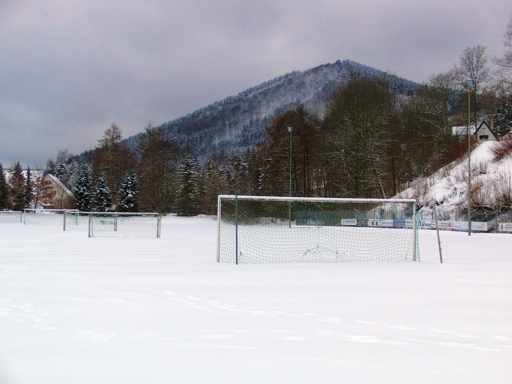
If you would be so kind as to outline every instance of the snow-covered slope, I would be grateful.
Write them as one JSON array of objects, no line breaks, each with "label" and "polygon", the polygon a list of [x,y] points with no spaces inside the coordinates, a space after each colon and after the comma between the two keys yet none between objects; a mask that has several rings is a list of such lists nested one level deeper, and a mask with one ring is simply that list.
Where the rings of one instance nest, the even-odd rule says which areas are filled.
[{"label": "snow-covered slope", "polygon": [[[438,209],[446,219],[465,219],[465,211],[467,210],[469,165],[467,156],[442,168],[431,176],[424,178],[419,178],[412,183],[410,187],[399,194],[397,198],[414,198],[418,200],[420,206],[424,206],[424,211],[434,204],[440,205]],[[512,190],[512,153],[498,161],[492,149],[502,143],[486,142],[477,146],[471,153],[470,162],[471,162],[472,208],[478,216],[478,209],[495,210],[502,206],[502,200],[505,195],[511,196]]]}]

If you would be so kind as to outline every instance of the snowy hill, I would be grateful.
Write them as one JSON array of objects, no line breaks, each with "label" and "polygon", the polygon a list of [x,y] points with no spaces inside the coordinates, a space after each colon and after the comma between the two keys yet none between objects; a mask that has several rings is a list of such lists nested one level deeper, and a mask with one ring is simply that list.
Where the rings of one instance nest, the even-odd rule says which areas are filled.
[{"label": "snowy hill", "polygon": [[[494,142],[488,142],[478,145],[471,153],[471,187],[473,195],[472,200],[473,218],[486,221],[493,217],[509,204],[512,197],[512,153],[505,154],[503,158],[499,158],[495,153],[498,146],[511,148],[512,140],[508,139],[498,143]],[[468,183],[468,158],[466,156],[442,168],[429,177],[415,179],[408,188],[399,194],[397,198],[416,198],[423,211],[430,211],[429,207],[438,204],[438,209],[443,219],[450,220],[467,219]]]},{"label": "snowy hill", "polygon": [[[349,60],[339,61],[326,64],[304,71],[296,71],[280,76],[200,109],[186,116],[165,123],[158,127],[164,130],[169,138],[183,148],[189,148],[203,159],[212,153],[223,150],[229,155],[241,154],[264,140],[264,128],[276,116],[303,104],[308,112],[319,117],[323,115],[327,102],[337,89],[353,75],[360,77],[382,79],[389,83],[391,88],[404,95],[410,94],[419,84]],[[139,134],[126,139],[127,145],[134,147]]]}]

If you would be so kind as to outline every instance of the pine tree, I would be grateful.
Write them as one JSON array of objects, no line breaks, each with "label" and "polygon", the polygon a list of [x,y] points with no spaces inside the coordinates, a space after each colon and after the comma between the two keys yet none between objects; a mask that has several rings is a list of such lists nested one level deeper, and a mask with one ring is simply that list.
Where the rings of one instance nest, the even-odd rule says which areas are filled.
[{"label": "pine tree", "polygon": [[121,183],[118,193],[119,199],[119,210],[125,212],[138,212],[138,178],[135,171],[127,171],[124,176]]},{"label": "pine tree", "polygon": [[66,179],[67,173],[66,169],[66,165],[64,161],[58,161],[55,166],[55,173],[54,171],[55,176],[62,180]]},{"label": "pine tree", "polygon": [[17,211],[21,211],[25,209],[27,205],[27,194],[26,179],[23,173],[22,167],[19,162],[14,164],[13,169],[12,175],[9,182],[10,186],[11,204],[12,209]]},{"label": "pine tree", "polygon": [[495,110],[493,117],[493,129],[496,134],[500,137],[512,131],[512,95],[502,98],[501,102]]},{"label": "pine tree", "polygon": [[26,186],[26,206],[29,206],[32,202],[34,198],[34,193],[33,191],[34,187],[34,183],[31,179],[31,173],[30,166],[27,167]]},{"label": "pine tree", "polygon": [[99,212],[107,212],[111,210],[112,204],[112,196],[109,188],[107,184],[106,176],[102,173],[97,178],[93,194],[93,199],[94,211]]},{"label": "pine tree", "polygon": [[9,205],[9,190],[8,186],[3,169],[2,163],[0,163],[0,210],[5,210],[10,208]]},{"label": "pine tree", "polygon": [[199,213],[200,185],[200,180],[199,173],[200,167],[197,158],[189,153],[185,158],[179,169],[179,191],[177,205],[178,214],[184,216],[191,216]]},{"label": "pine tree", "polygon": [[217,210],[217,199],[219,194],[223,194],[228,192],[228,182],[226,173],[224,172],[223,163],[223,158],[218,156],[214,156],[204,164],[201,171],[201,181],[203,188],[201,203],[203,213],[208,214],[216,214]]},{"label": "pine tree", "polygon": [[77,173],[74,187],[72,192],[73,192],[77,206],[80,211],[86,211],[90,210],[91,206],[92,192],[91,184],[92,172],[91,167],[88,163],[84,163],[80,165]]}]

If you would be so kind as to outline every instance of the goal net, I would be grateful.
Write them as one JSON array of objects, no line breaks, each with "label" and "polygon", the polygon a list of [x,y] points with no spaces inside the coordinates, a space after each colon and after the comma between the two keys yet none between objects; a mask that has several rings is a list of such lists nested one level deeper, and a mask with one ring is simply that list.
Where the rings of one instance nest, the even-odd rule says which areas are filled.
[{"label": "goal net", "polygon": [[21,211],[1,211],[0,209],[0,223],[22,223],[23,217],[23,212]]},{"label": "goal net", "polygon": [[112,237],[141,238],[160,238],[161,226],[161,215],[157,213],[111,213],[99,212],[97,213],[88,213],[89,217],[89,237]]},{"label": "goal net", "polygon": [[218,228],[217,261],[235,263],[308,262],[385,261],[420,261],[419,252],[415,200],[379,199],[303,198],[219,195],[218,200]]},{"label": "goal net", "polygon": [[66,226],[73,225],[78,225],[79,210],[75,209],[30,209],[28,208],[23,210],[23,224],[33,224],[56,225],[62,225],[64,231],[66,230]]}]

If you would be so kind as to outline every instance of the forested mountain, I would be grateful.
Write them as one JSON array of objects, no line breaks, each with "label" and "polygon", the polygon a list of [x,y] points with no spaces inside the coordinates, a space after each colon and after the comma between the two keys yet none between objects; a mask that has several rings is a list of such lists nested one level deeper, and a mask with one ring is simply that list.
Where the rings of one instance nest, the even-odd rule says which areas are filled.
[{"label": "forested mountain", "polygon": [[[157,212],[176,212],[181,215],[215,214],[218,194],[281,196],[309,196],[365,198],[394,196],[408,183],[421,176],[429,175],[462,155],[468,148],[468,142],[452,134],[452,126],[467,122],[468,91],[460,86],[456,76],[450,73],[433,76],[430,83],[421,85],[351,61],[338,61],[301,72],[292,72],[205,107],[189,115],[156,127],[149,126],[137,135],[124,139],[120,128],[113,123],[105,132],[96,148],[75,157],[65,152],[59,153],[56,162],[48,165],[49,171],[66,183],[75,194],[76,203],[98,210],[135,210]],[[494,93],[485,94],[474,89],[474,119],[494,118],[499,99]]]},{"label": "forested mountain", "polygon": [[[124,139],[120,128],[114,123],[106,130],[97,147],[76,156],[60,150],[55,162],[49,160],[46,171],[56,176],[74,192],[76,205],[103,211],[107,210],[159,212],[176,212],[182,215],[215,214],[218,194],[280,196],[306,196],[369,198],[395,196],[414,180],[430,175],[459,158],[476,146],[476,141],[452,134],[452,126],[471,125],[487,120],[499,138],[505,137],[512,127],[512,95],[506,79],[497,77],[493,82],[486,67],[485,46],[467,47],[460,57],[460,63],[447,72],[431,76],[429,82],[421,85],[382,71],[347,60],[319,66],[305,71],[288,73],[198,110],[188,115],[155,127],[149,126],[137,135]],[[8,205],[13,203],[13,190],[5,187]],[[482,186],[474,185],[469,196]]]},{"label": "forested mountain", "polygon": [[[274,117],[296,108],[302,104],[311,115],[319,117],[323,116],[327,103],[337,89],[351,77],[372,78],[383,80],[394,90],[400,94],[409,95],[419,84],[349,60],[345,60],[319,66],[305,71],[296,71],[278,77],[198,110],[188,115],[163,124],[155,129],[163,129],[167,137],[181,148],[188,149],[204,161],[213,153],[224,151],[227,156],[242,154],[264,140],[265,127],[269,125]],[[133,149],[142,133],[125,139],[125,143]]]}]

